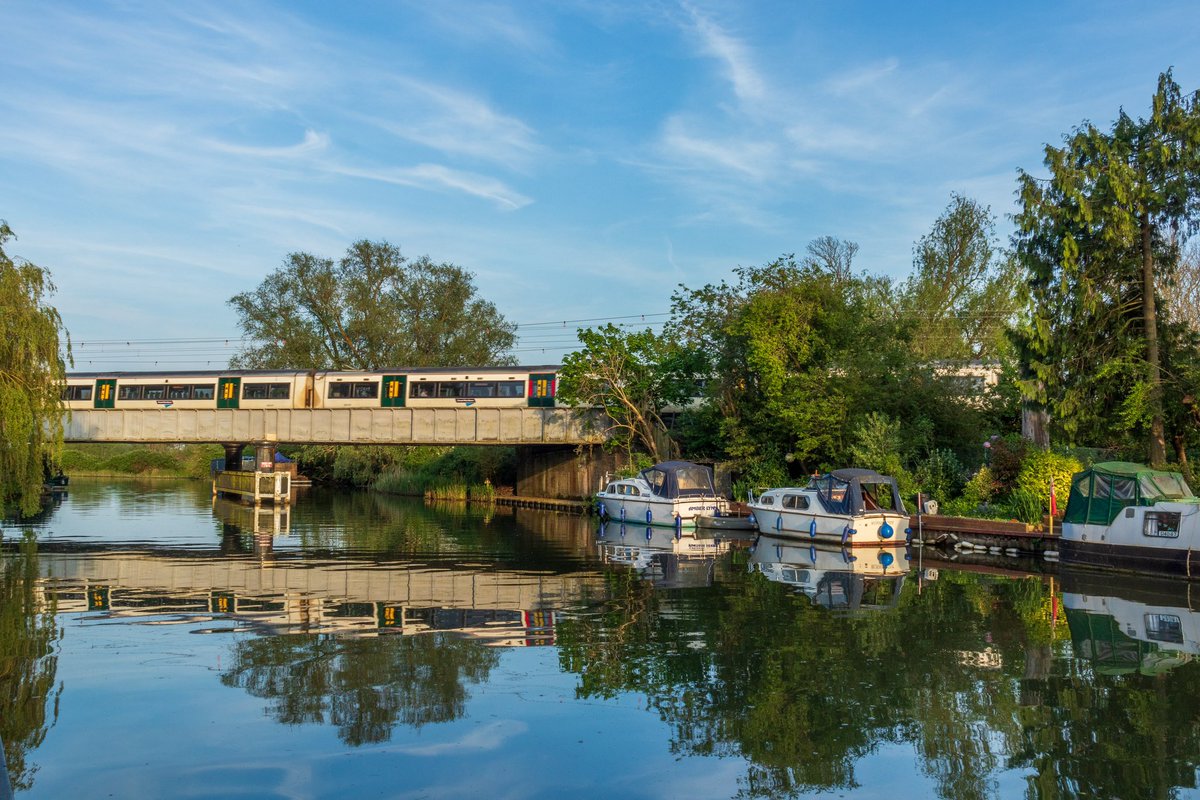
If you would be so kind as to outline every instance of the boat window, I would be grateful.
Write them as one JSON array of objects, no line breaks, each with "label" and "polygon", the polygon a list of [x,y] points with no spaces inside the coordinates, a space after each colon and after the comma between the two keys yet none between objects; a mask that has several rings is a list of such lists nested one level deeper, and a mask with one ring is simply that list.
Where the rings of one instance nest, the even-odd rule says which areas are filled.
[{"label": "boat window", "polygon": [[760,499],[761,504],[765,506],[774,506],[775,497],[768,495]]},{"label": "boat window", "polygon": [[612,494],[616,493],[616,484],[609,484],[606,489],[606,493]]},{"label": "boat window", "polygon": [[809,508],[809,497],[802,495],[787,495],[783,497],[782,506],[789,509],[805,510]]},{"label": "boat window", "polygon": [[1175,474],[1155,474],[1142,478],[1142,494],[1147,497],[1161,497],[1169,499],[1193,497],[1191,490],[1183,480],[1181,475]]},{"label": "boat window", "polygon": [[1130,478],[1114,477],[1111,482],[1111,496],[1117,499],[1132,501],[1136,499],[1137,495],[1137,484],[1135,480]]},{"label": "boat window", "polygon": [[629,486],[629,494],[633,496],[641,496],[640,488],[633,486]]},{"label": "boat window", "polygon": [[1181,620],[1180,616],[1165,614],[1144,614],[1147,639],[1154,641],[1177,644],[1182,644],[1184,640],[1183,636]]},{"label": "boat window", "polygon": [[1149,511],[1144,514],[1143,530],[1144,536],[1164,538],[1178,538],[1181,516],[1180,512],[1157,512]]},{"label": "boat window", "polygon": [[644,477],[650,485],[653,490],[658,491],[662,486],[665,479],[665,475],[662,471],[656,470],[647,470],[642,473],[642,477]]}]

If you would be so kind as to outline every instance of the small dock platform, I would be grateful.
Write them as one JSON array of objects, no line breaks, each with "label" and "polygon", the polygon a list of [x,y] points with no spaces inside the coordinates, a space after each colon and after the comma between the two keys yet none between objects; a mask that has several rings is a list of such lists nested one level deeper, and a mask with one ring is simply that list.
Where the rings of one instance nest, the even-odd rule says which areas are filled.
[{"label": "small dock platform", "polygon": [[937,515],[912,516],[911,526],[913,540],[920,540],[925,544],[961,549],[980,550],[997,553],[1015,551],[1020,554],[1040,554],[1058,551],[1059,534],[1045,527],[1017,521],[993,520]]},{"label": "small dock platform", "polygon": [[494,498],[495,505],[519,508],[549,510],[569,513],[582,514],[588,513],[591,508],[591,503],[587,500],[579,500],[546,498],[526,497],[510,495],[499,495]]},{"label": "small dock platform", "polygon": [[267,502],[278,504],[289,504],[291,499],[290,475],[286,472],[256,472],[235,470],[216,470],[213,475],[213,496],[224,495],[236,497],[250,501],[257,505]]}]

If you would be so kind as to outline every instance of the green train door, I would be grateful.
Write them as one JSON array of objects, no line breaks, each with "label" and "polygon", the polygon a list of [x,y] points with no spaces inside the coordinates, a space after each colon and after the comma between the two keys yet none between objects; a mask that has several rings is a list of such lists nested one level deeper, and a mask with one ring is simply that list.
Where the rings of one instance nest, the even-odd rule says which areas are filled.
[{"label": "green train door", "polygon": [[386,408],[391,407],[404,407],[406,403],[406,375],[383,375],[382,381],[381,406]]},{"label": "green train door", "polygon": [[94,396],[94,408],[99,409],[113,409],[115,405],[116,389],[116,379],[98,379],[96,382]]},{"label": "green train door", "polygon": [[529,380],[528,407],[553,407],[555,403],[555,373],[540,373],[538,374],[530,374]]},{"label": "green train door", "polygon": [[223,377],[218,380],[217,409],[235,409],[239,408],[240,385],[240,378],[236,377]]}]

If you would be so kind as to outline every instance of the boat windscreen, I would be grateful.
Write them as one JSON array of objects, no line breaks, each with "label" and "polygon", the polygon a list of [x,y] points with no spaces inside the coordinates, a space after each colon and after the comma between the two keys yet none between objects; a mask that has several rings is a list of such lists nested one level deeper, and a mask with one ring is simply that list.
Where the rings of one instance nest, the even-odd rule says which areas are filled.
[{"label": "boat windscreen", "polygon": [[1158,473],[1140,476],[1140,480],[1142,496],[1148,499],[1157,498],[1172,500],[1193,497],[1193,494],[1181,475],[1173,473]]}]

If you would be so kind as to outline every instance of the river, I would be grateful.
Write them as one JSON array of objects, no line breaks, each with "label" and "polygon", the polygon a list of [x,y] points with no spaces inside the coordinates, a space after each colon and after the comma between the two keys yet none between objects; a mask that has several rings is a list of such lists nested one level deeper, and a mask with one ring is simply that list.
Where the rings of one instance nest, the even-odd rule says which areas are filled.
[{"label": "river", "polygon": [[600,524],[591,518],[540,511],[444,506],[359,492],[308,491],[283,513],[213,500],[208,486],[192,482],[74,481],[67,496],[29,525],[3,524],[0,561],[0,731],[15,797],[274,798],[711,798],[756,797],[953,798],[1196,797],[1200,742],[1199,587],[1070,573],[1029,560],[970,565],[902,547],[844,551],[770,540],[733,541]]}]

